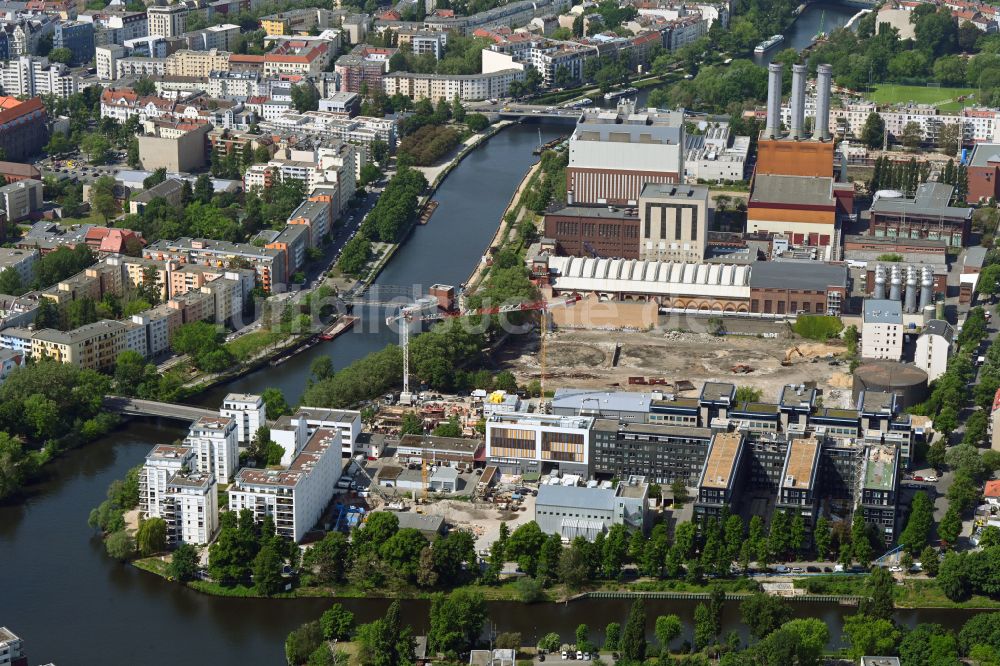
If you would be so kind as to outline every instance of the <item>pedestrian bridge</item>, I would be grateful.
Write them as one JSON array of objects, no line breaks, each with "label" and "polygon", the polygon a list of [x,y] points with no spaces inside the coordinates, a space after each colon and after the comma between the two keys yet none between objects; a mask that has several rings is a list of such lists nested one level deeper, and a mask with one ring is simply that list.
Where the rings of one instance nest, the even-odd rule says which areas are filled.
[{"label": "pedestrian bridge", "polygon": [[106,409],[128,415],[159,417],[191,422],[196,421],[202,417],[218,416],[218,411],[187,405],[116,396],[105,396],[104,405]]}]

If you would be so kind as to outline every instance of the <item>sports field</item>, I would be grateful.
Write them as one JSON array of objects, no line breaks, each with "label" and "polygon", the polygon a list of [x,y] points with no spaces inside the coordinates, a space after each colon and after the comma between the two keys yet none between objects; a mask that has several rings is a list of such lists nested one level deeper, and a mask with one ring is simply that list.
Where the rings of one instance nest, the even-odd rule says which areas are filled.
[{"label": "sports field", "polygon": [[961,96],[968,96],[976,91],[971,88],[955,88],[914,86],[891,84],[880,84],[867,96],[873,101],[879,103],[903,103],[912,102],[922,104],[931,104],[937,106],[953,104],[955,99]]}]

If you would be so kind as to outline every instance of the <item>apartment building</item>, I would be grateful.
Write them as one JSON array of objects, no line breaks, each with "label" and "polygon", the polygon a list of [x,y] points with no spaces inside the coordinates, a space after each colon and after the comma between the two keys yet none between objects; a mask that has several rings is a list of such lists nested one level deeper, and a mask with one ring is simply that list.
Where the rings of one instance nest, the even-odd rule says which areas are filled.
[{"label": "apartment building", "polygon": [[148,18],[146,12],[126,12],[121,13],[91,12],[84,12],[77,16],[78,20],[92,23],[94,28],[94,46],[124,45],[126,41],[147,37],[149,33]]},{"label": "apartment building", "polygon": [[192,424],[184,441],[185,445],[190,446],[194,453],[194,468],[205,474],[213,474],[224,482],[232,478],[239,466],[239,444],[236,418],[221,417],[202,417]]},{"label": "apartment building", "polygon": [[664,425],[648,423],[621,423],[615,420],[599,419],[594,424],[593,444],[594,448],[591,459],[592,473],[609,478],[625,478],[632,475],[646,475],[652,483],[667,485],[679,480],[692,487],[701,472],[712,437],[712,429],[677,425]]},{"label": "apartment building", "polygon": [[399,50],[394,48],[386,48],[363,45],[358,45],[349,53],[339,57],[336,61],[334,70],[340,78],[340,92],[360,93],[363,85],[370,90],[383,89],[383,77],[388,72],[390,59]]},{"label": "apartment building", "polygon": [[144,355],[148,358],[154,358],[170,349],[170,345],[174,332],[183,324],[181,311],[166,304],[162,304],[132,316],[133,322],[143,326],[146,338],[146,351]]},{"label": "apartment building", "polygon": [[197,545],[209,543],[218,528],[218,515],[217,482],[214,475],[192,471],[196,465],[195,452],[191,447],[160,444],[154,447],[147,456],[140,475],[140,513],[147,518],[161,518],[167,523],[167,538],[169,544],[188,543]]},{"label": "apartment building", "polygon": [[396,123],[393,119],[358,116],[348,119],[338,113],[315,111],[309,111],[301,114],[289,113],[272,121],[260,123],[262,128],[277,134],[289,133],[299,136],[305,136],[324,139],[337,139],[344,142],[368,148],[374,140],[382,140],[394,151],[397,142]]},{"label": "apartment building", "polygon": [[326,41],[290,38],[281,40],[276,47],[264,55],[263,73],[265,77],[294,76],[317,76],[324,70],[329,61],[330,56],[331,44]]},{"label": "apartment building", "polygon": [[284,269],[285,261],[282,251],[257,247],[247,243],[235,243],[205,239],[195,239],[183,237],[173,241],[161,240],[144,248],[143,253],[144,258],[160,261],[171,260],[186,263],[217,267],[225,267],[240,264],[252,269],[257,273],[259,284],[269,293],[273,286],[287,283],[287,278]]},{"label": "apartment building", "polygon": [[60,20],[56,25],[53,34],[53,48],[67,48],[72,54],[70,64],[75,65],[88,64],[94,56],[95,44],[95,32],[93,23],[73,20]]},{"label": "apartment building", "polygon": [[260,395],[229,393],[224,399],[220,412],[220,417],[233,419],[236,423],[237,435],[237,440],[244,445],[251,443],[258,429],[267,423],[266,412],[266,406]]},{"label": "apartment building", "polygon": [[953,349],[954,329],[948,322],[936,319],[928,321],[923,330],[917,339],[913,364],[927,373],[929,382],[934,381],[946,372],[948,362],[951,357]]},{"label": "apartment building", "polygon": [[23,640],[5,626],[0,626],[0,666],[27,666],[27,658],[24,653],[23,644]]},{"label": "apartment building", "polygon": [[14,270],[18,275],[21,281],[22,285],[29,285],[34,281],[35,273],[35,266],[41,254],[36,250],[12,248],[0,248],[0,272],[9,268]]},{"label": "apartment building", "polygon": [[166,58],[165,71],[168,76],[174,76],[195,77],[205,79],[214,71],[228,71],[231,53],[213,48],[205,51],[179,50]]},{"label": "apartment building", "polygon": [[401,94],[414,100],[429,99],[433,101],[459,99],[463,101],[480,101],[488,99],[507,97],[511,83],[522,80],[526,76],[522,65],[509,68],[477,74],[459,75],[437,74],[425,74],[405,72],[393,72],[385,75],[382,80],[383,87],[387,95]]},{"label": "apartment building", "polygon": [[778,486],[776,508],[784,511],[791,516],[798,515],[802,517],[807,529],[810,533],[819,515],[819,482],[821,443],[815,438],[797,438],[791,440],[787,448]]},{"label": "apartment building", "polygon": [[196,51],[207,51],[215,49],[226,52],[236,45],[240,32],[240,26],[233,24],[219,24],[200,30],[185,33],[182,37],[186,43],[188,49]]},{"label": "apartment building", "polygon": [[113,81],[117,79],[117,62],[126,56],[126,50],[122,46],[115,44],[109,44],[95,47],[95,62],[97,77],[103,81]]},{"label": "apartment building", "polygon": [[0,205],[8,223],[19,222],[30,217],[32,213],[40,209],[43,204],[43,184],[40,180],[32,179],[25,179],[0,187]]},{"label": "apartment building", "polygon": [[82,368],[97,370],[106,370],[113,367],[119,354],[126,349],[125,331],[126,327],[123,323],[111,320],[101,320],[69,331],[60,331],[52,329],[45,329],[35,332],[32,337],[31,354],[34,359],[48,358],[64,363],[72,364]]},{"label": "apartment building", "polygon": [[269,514],[275,522],[277,534],[299,542],[321,517],[333,494],[336,482],[342,471],[341,447],[337,432],[320,428],[316,430],[286,468],[262,470],[244,468],[240,470],[229,490],[229,507],[231,511],[252,510],[257,521]]},{"label": "apartment building", "polygon": [[148,29],[148,34],[161,36],[166,38],[179,37],[186,31],[188,8],[186,4],[179,2],[174,4],[162,5],[154,5],[147,7]]},{"label": "apartment building", "polygon": [[862,358],[883,359],[898,361],[902,358],[903,348],[903,323],[901,302],[897,300],[883,299],[865,299],[862,334]]},{"label": "apartment building", "polygon": [[282,417],[272,426],[272,439],[283,446],[287,450],[283,463],[288,462],[305,443],[311,437],[319,430],[325,430],[339,442],[342,455],[350,456],[359,451],[358,439],[361,432],[361,413],[354,410],[337,410],[309,407],[301,407],[291,416]]},{"label": "apartment building", "polygon": [[0,64],[0,79],[5,93],[20,97],[31,97],[35,95],[51,95],[64,99],[80,91],[78,75],[73,73],[67,66],[61,63],[49,63],[47,59],[25,55]]}]

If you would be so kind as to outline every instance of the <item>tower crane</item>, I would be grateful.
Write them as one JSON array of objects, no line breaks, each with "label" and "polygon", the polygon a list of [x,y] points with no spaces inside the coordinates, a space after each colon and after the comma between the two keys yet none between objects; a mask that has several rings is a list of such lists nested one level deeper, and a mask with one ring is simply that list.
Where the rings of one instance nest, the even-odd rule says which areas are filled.
[{"label": "tower crane", "polygon": [[[540,300],[523,302],[515,304],[482,308],[457,312],[427,312],[428,303],[421,303],[405,307],[385,319],[387,325],[400,323],[400,344],[403,354],[403,385],[399,403],[404,404],[411,404],[413,397],[410,391],[409,352],[409,324],[415,321],[431,321],[463,317],[531,311],[541,311],[543,320],[541,336],[543,345],[546,325],[546,314],[551,310],[559,307],[570,306],[580,300],[581,296],[573,296],[566,299],[555,301]],[[542,355],[542,385],[544,385],[544,349]]]}]

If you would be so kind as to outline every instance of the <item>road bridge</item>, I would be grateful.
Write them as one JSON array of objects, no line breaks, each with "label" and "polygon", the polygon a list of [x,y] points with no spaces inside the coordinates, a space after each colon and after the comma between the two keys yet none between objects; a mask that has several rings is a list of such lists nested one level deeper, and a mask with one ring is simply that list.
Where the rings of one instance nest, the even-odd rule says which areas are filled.
[{"label": "road bridge", "polygon": [[193,422],[202,417],[218,416],[218,411],[182,404],[162,402],[117,396],[105,396],[104,405],[106,409],[128,415],[148,416],[166,418],[184,421]]}]

